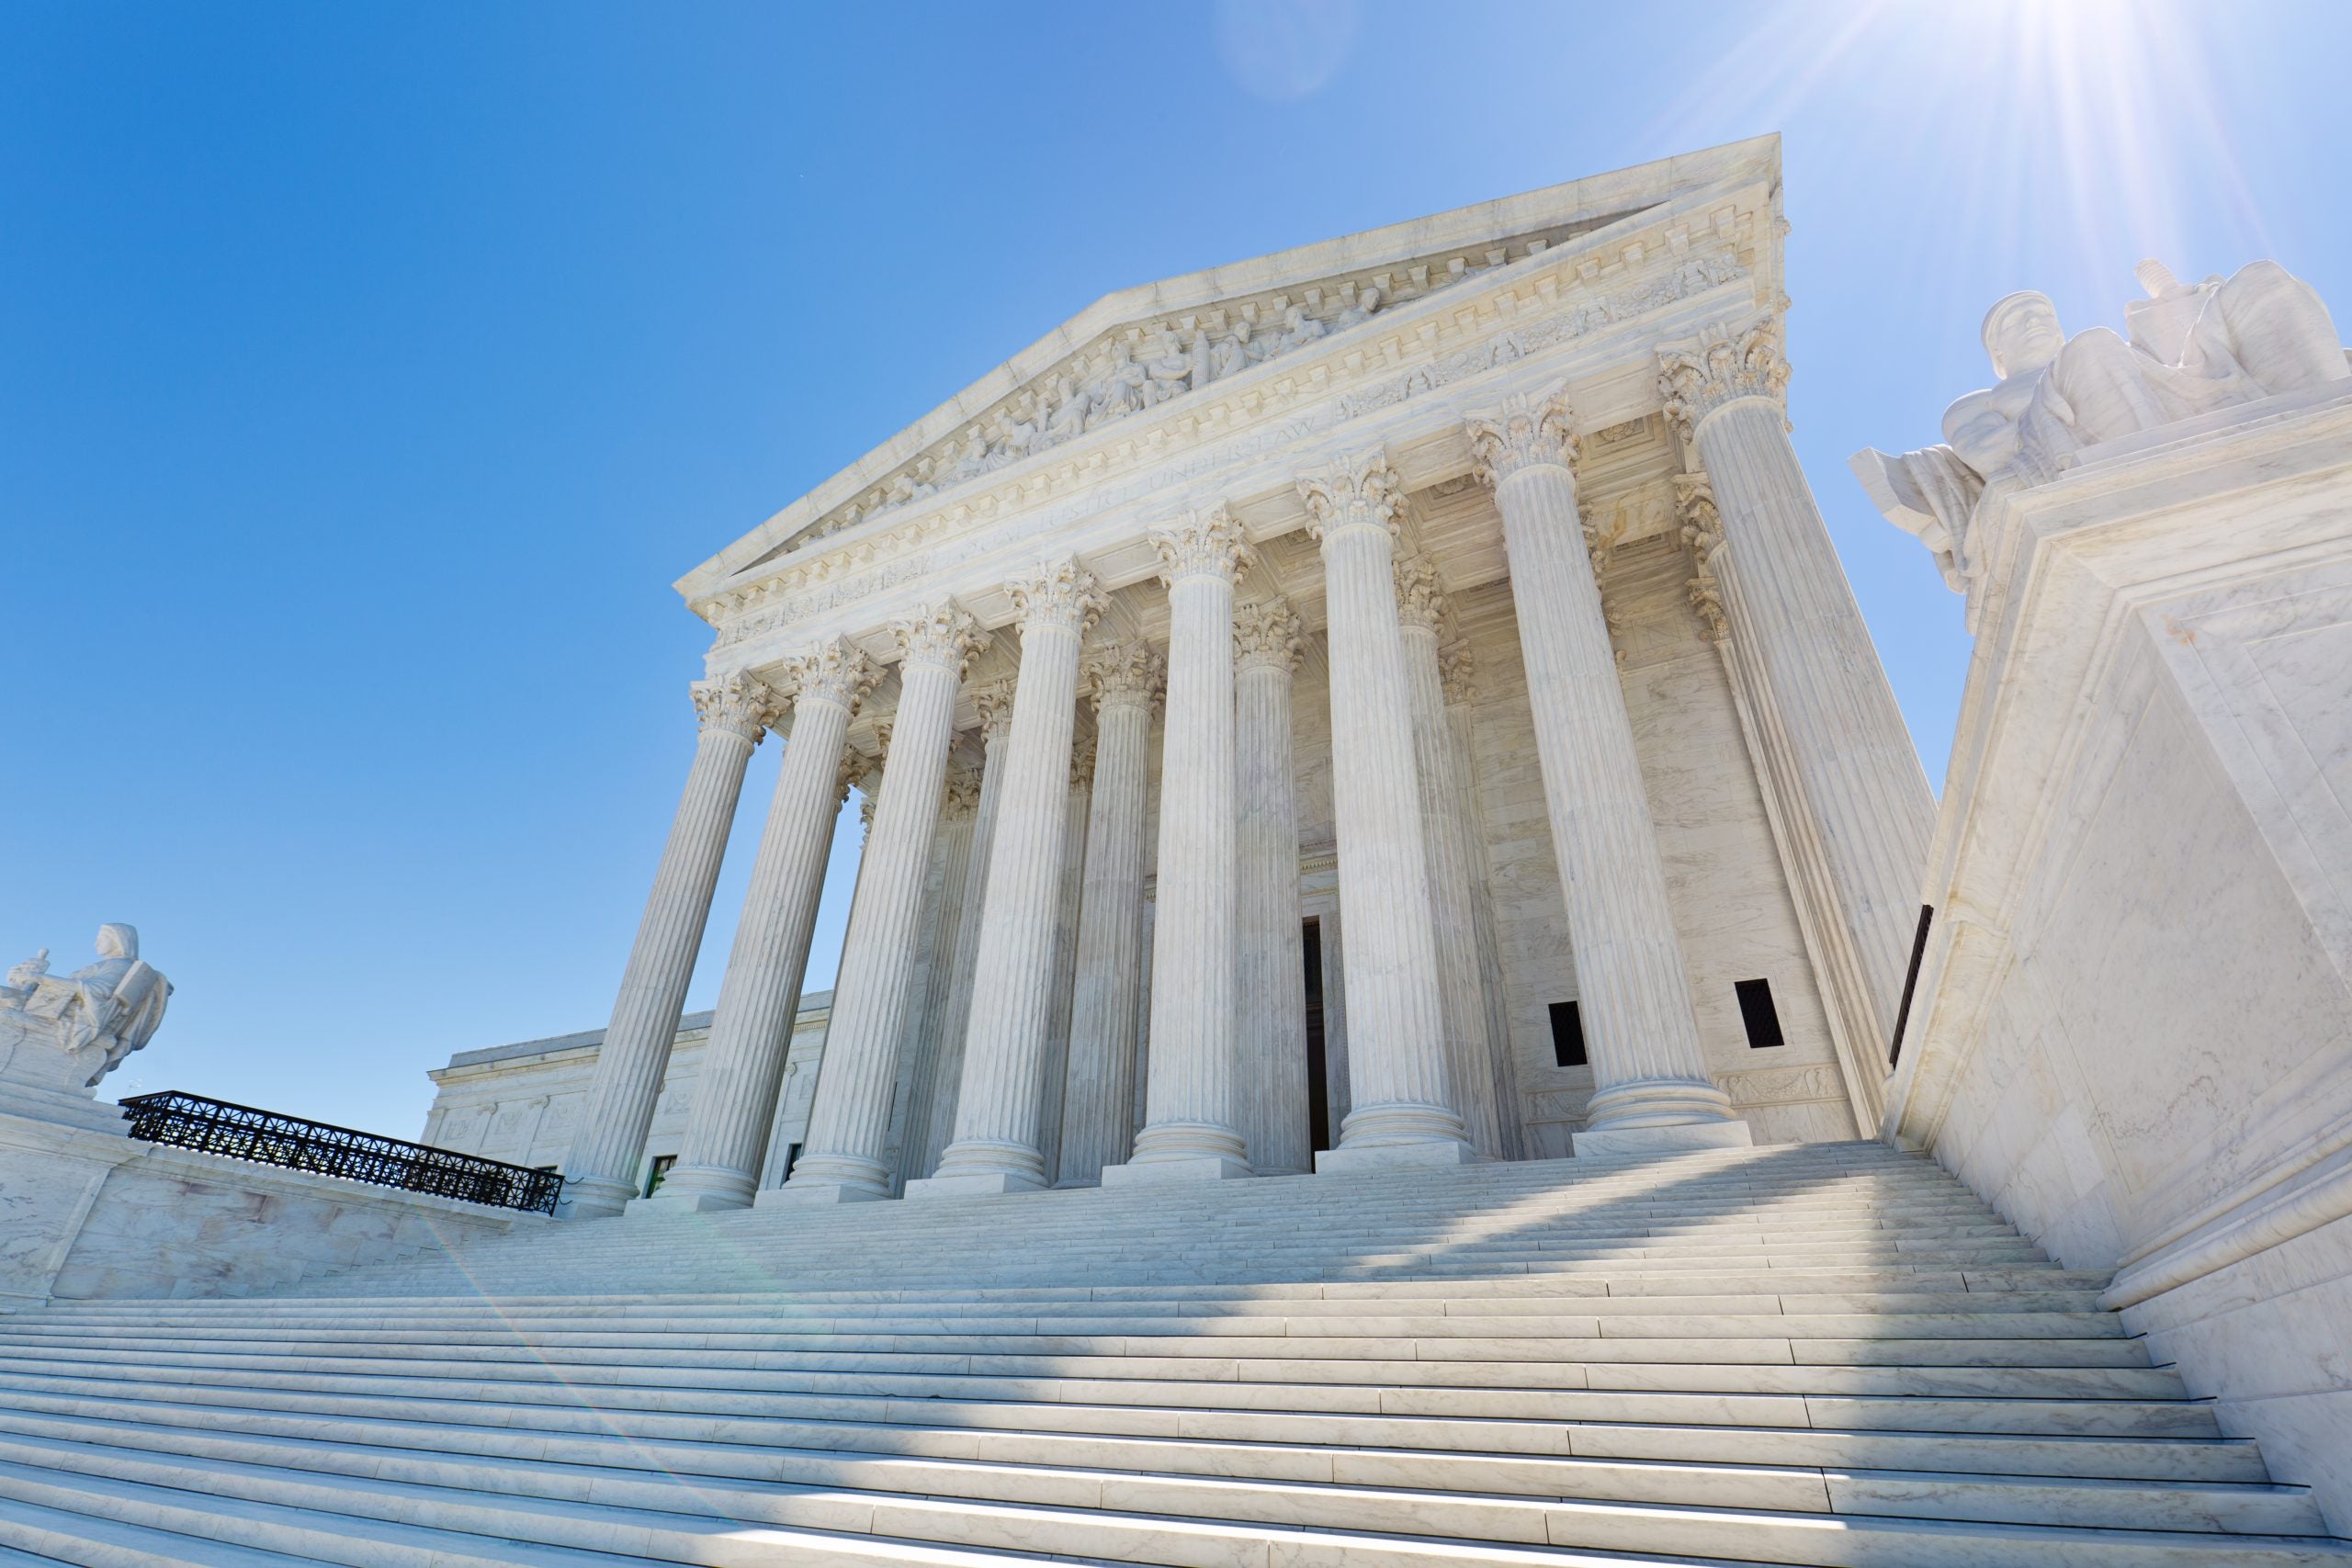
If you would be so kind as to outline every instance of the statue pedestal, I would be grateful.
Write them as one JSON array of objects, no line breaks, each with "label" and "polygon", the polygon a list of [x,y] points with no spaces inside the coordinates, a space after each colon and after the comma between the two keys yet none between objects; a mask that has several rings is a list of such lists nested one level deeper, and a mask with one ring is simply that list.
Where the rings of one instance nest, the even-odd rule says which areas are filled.
[{"label": "statue pedestal", "polygon": [[41,1305],[110,1170],[144,1151],[128,1136],[128,1124],[119,1107],[96,1102],[95,1089],[73,1081],[90,1070],[78,1055],[61,1050],[44,1030],[25,1021],[22,1015],[0,1010],[0,1212],[7,1220],[0,1234],[0,1312]]}]

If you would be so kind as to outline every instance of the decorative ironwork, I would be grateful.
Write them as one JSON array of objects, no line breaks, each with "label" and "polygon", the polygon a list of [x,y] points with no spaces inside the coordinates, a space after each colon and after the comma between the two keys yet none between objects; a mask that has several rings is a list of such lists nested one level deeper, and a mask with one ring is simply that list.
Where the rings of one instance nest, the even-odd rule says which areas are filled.
[{"label": "decorative ironwork", "polygon": [[559,1174],[373,1134],[177,1091],[131,1097],[121,1101],[133,1138],[215,1155],[492,1206],[552,1214],[564,1180]]}]

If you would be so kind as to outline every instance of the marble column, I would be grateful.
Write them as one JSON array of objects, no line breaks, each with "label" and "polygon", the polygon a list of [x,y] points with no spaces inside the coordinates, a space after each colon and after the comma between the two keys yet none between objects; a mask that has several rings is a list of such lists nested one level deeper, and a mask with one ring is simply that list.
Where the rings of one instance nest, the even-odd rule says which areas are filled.
[{"label": "marble column", "polygon": [[932,1033],[932,1094],[925,1114],[925,1134],[902,1175],[907,1181],[933,1174],[953,1134],[961,1090],[964,1056],[995,829],[1003,795],[1004,761],[1016,694],[1016,681],[1005,677],[980,687],[973,694],[981,743],[980,787],[967,868],[948,968],[947,988],[937,1015],[927,1022]]},{"label": "marble column", "polygon": [[1084,672],[1096,714],[1095,769],[1087,836],[1057,1186],[1078,1187],[1098,1184],[1103,1167],[1125,1161],[1135,1134],[1135,1066],[1139,1037],[1144,948],[1142,903],[1149,728],[1164,673],[1164,660],[1145,643],[1111,642],[1089,655]]},{"label": "marble column", "polygon": [[1150,535],[1168,587],[1170,621],[1167,706],[1164,726],[1146,1122],[1127,1163],[1104,1168],[1105,1185],[1164,1179],[1214,1179],[1249,1175],[1243,1137],[1236,1125],[1234,1057],[1238,912],[1233,593],[1248,554],[1238,522],[1222,506],[1192,513]]},{"label": "marble column", "polygon": [[890,1160],[897,1186],[922,1174],[918,1167],[928,1145],[931,1114],[934,1098],[938,1023],[944,1013],[954,977],[954,959],[970,864],[981,786],[981,770],[951,755],[931,869],[925,882],[923,932],[910,993],[893,1107]]},{"label": "marble column", "polygon": [[1091,733],[1076,742],[1065,809],[1061,882],[1057,899],[1053,992],[1039,1091],[1039,1146],[1049,1185],[1057,1180],[1078,944],[1094,761],[1094,738]]},{"label": "marble column", "polygon": [[1336,1137],[1352,1107],[1347,1028],[1345,956],[1342,937],[1343,923],[1340,910],[1335,907],[1318,917],[1318,943],[1322,979],[1327,1125]]},{"label": "marble column", "polygon": [[1728,336],[1659,350],[1659,384],[1668,420],[1709,480],[1722,531],[1723,609],[1755,689],[1741,694],[1754,711],[1770,783],[1781,798],[1783,825],[1797,831],[1791,877],[1819,953],[1835,1031],[1864,1128],[1874,1128],[1902,982],[1906,970],[1936,808],[1925,773],[1788,435],[1783,392],[1788,377],[1777,317],[1764,316]]},{"label": "marble column", "polygon": [[952,736],[956,692],[968,660],[987,640],[967,614],[946,599],[892,628],[899,644],[899,695],[882,783],[835,987],[834,1009],[801,1159],[785,1187],[760,1195],[762,1204],[855,1201],[888,1197],[891,1174],[885,1160],[893,1079],[919,933],[924,876],[941,806],[947,749]]},{"label": "marble column", "polygon": [[1293,727],[1293,682],[1304,652],[1299,619],[1287,602],[1275,597],[1240,606],[1235,625],[1238,818],[1238,1100],[1248,1161],[1258,1175],[1305,1174],[1312,1163]]},{"label": "marble column", "polygon": [[1438,963],[1442,1012],[1454,1103],[1473,1148],[1485,1158],[1500,1158],[1503,1151],[1485,999],[1476,948],[1471,868],[1473,853],[1464,779],[1446,712],[1440,654],[1441,635],[1449,614],[1441,580],[1429,560],[1416,556],[1396,563],[1400,633]]},{"label": "marble column", "polygon": [[633,944],[566,1167],[561,1213],[575,1219],[616,1216],[637,1193],[637,1171],[680,1018],[749,759],[771,719],[775,698],[763,683],[740,673],[692,688],[701,730],[689,777]]},{"label": "marble column", "polygon": [[1565,893],[1584,1033],[1597,1087],[1575,1147],[1580,1155],[1747,1145],[1747,1124],[1732,1119],[1727,1097],[1709,1078],[1641,772],[1579,511],[1573,471],[1577,445],[1565,396],[1509,399],[1501,407],[1468,416],[1468,436],[1480,476],[1493,488],[1501,518],[1551,828]]},{"label": "marble column", "polygon": [[678,1159],[655,1197],[639,1201],[660,1211],[695,1212],[750,1206],[775,1116],[836,819],[848,785],[842,767],[848,724],[878,672],[864,653],[844,638],[786,662],[782,674],[792,691],[789,737],[716,1008]]},{"label": "marble column", "polygon": [[1023,650],[1011,731],[1002,760],[1002,785],[990,852],[954,1139],[933,1177],[906,1185],[909,1200],[1019,1190],[1045,1186],[1045,1166],[1038,1146],[1039,1087],[1051,1010],[1056,915],[1059,893],[1080,648],[1102,602],[1096,580],[1067,556],[1005,584],[1020,618]]},{"label": "marble column", "polygon": [[1351,1109],[1337,1148],[1317,1155],[1317,1170],[1335,1173],[1392,1164],[1450,1165],[1474,1162],[1451,1082],[1411,721],[1394,580],[1394,545],[1404,498],[1400,483],[1380,451],[1351,456],[1297,481],[1325,569],[1339,889],[1348,943],[1345,966]]},{"label": "marble column", "polygon": [[1481,774],[1476,764],[1474,662],[1467,644],[1458,639],[1441,648],[1441,669],[1448,724],[1452,728],[1459,775],[1465,782],[1462,803],[1470,851],[1471,895],[1481,998],[1484,1005],[1503,1159],[1529,1158],[1498,930],[1494,917],[1491,873],[1476,783]]}]

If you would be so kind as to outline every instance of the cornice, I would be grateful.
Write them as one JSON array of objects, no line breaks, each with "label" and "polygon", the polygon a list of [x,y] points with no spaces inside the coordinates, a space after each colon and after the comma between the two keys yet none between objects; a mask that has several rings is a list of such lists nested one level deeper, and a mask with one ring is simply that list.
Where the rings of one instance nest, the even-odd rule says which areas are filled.
[{"label": "cornice", "polygon": [[[697,604],[734,575],[807,539],[813,526],[863,498],[873,498],[928,459],[922,482],[941,482],[954,466],[938,462],[947,444],[990,422],[999,409],[1045,386],[1069,364],[1119,338],[1136,347],[1162,327],[1255,305],[1261,321],[1279,320],[1290,307],[1273,307],[1277,293],[1327,319],[1348,284],[1361,290],[1386,273],[1392,303],[1413,293],[1418,267],[1437,283],[1459,262],[1464,274],[1478,271],[1498,247],[1514,255],[1532,238],[1553,247],[1602,234],[1669,207],[1709,215],[1733,194],[1758,187],[1777,215],[1780,180],[1779,140],[1768,135],[1346,236],[1107,295],[759,525],[678,581],[680,593]],[[1777,236],[1760,261],[1777,288],[1779,263]]]},{"label": "cornice", "polygon": [[824,539],[813,540],[690,598],[695,610],[721,629],[722,642],[737,640],[808,612],[831,585],[857,579],[859,592],[885,591],[913,551],[1001,531],[1015,515],[1053,528],[1050,517],[1066,496],[1082,509],[1129,498],[1299,437],[1301,415],[1326,428],[1408,401],[1503,364],[1608,332],[1713,290],[1747,283],[1757,295],[1773,284],[1756,271],[1760,261],[1778,270],[1770,191],[1759,187],[1705,193],[1479,275],[1454,288],[1396,306],[1357,325],[971,483]]}]

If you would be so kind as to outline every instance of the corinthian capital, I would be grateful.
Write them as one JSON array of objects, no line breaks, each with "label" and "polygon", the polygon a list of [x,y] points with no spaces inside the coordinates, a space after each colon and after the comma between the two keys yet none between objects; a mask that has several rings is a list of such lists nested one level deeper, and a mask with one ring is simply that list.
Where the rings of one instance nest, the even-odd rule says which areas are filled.
[{"label": "corinthian capital", "polygon": [[1161,688],[1165,673],[1165,659],[1147,643],[1138,641],[1109,641],[1091,652],[1083,666],[1082,678],[1095,703],[1098,714],[1107,708],[1123,705],[1150,708]]},{"label": "corinthian capital", "polygon": [[1498,407],[1466,412],[1464,419],[1478,479],[1491,488],[1522,470],[1545,465],[1574,470],[1581,448],[1564,387],[1538,393],[1509,395]]},{"label": "corinthian capital", "polygon": [[978,628],[974,618],[947,598],[922,609],[914,616],[895,622],[890,628],[900,647],[902,665],[928,665],[949,670],[960,681],[971,659],[988,647],[989,636]]},{"label": "corinthian capital", "polygon": [[1405,502],[1402,483],[1380,449],[1350,455],[1301,476],[1295,481],[1309,516],[1308,532],[1317,542],[1351,526],[1376,526],[1394,534],[1397,531]]},{"label": "corinthian capital", "polygon": [[1001,739],[1010,734],[1017,686],[1017,678],[1007,676],[975,690],[974,700],[978,716],[980,731],[984,743]]},{"label": "corinthian capital", "polygon": [[723,731],[738,735],[756,745],[778,716],[778,702],[773,691],[764,683],[741,671],[718,679],[695,682],[689,690],[702,732]]},{"label": "corinthian capital", "polygon": [[945,773],[943,816],[951,819],[967,819],[977,815],[982,780],[978,770],[962,760],[950,758]]},{"label": "corinthian capital", "polygon": [[1197,576],[1222,576],[1237,585],[1252,555],[1238,522],[1222,503],[1211,508],[1187,511],[1177,521],[1151,530],[1148,536],[1161,562],[1160,577],[1170,586],[1183,578]]},{"label": "corinthian capital", "polygon": [[1709,476],[1702,470],[1674,475],[1673,485],[1682,540],[1699,562],[1705,562],[1725,541]]},{"label": "corinthian capital", "polygon": [[1791,370],[1781,354],[1780,318],[1766,314],[1736,332],[1684,344],[1658,348],[1659,387],[1667,418],[1687,447],[1695,438],[1696,431],[1713,413],[1735,402],[1756,398],[1781,406]]},{"label": "corinthian capital", "polygon": [[1097,618],[1104,603],[1096,577],[1080,566],[1075,555],[1042,563],[1003,584],[1021,618],[1024,636],[1033,628],[1061,630],[1081,637]]},{"label": "corinthian capital", "polygon": [[1234,622],[1234,637],[1238,668],[1271,667],[1295,673],[1303,661],[1302,623],[1287,600],[1275,596],[1237,606]]},{"label": "corinthian capital", "polygon": [[854,644],[844,638],[836,638],[804,655],[785,660],[783,670],[796,705],[810,701],[829,702],[854,714],[880,675],[879,668]]},{"label": "corinthian capital", "polygon": [[1428,558],[1416,555],[1396,560],[1394,570],[1400,624],[1441,633],[1447,612],[1447,602],[1441,579]]},{"label": "corinthian capital", "polygon": [[1477,698],[1475,655],[1467,642],[1458,638],[1442,646],[1440,651],[1440,674],[1445,703],[1450,706],[1474,703]]}]

